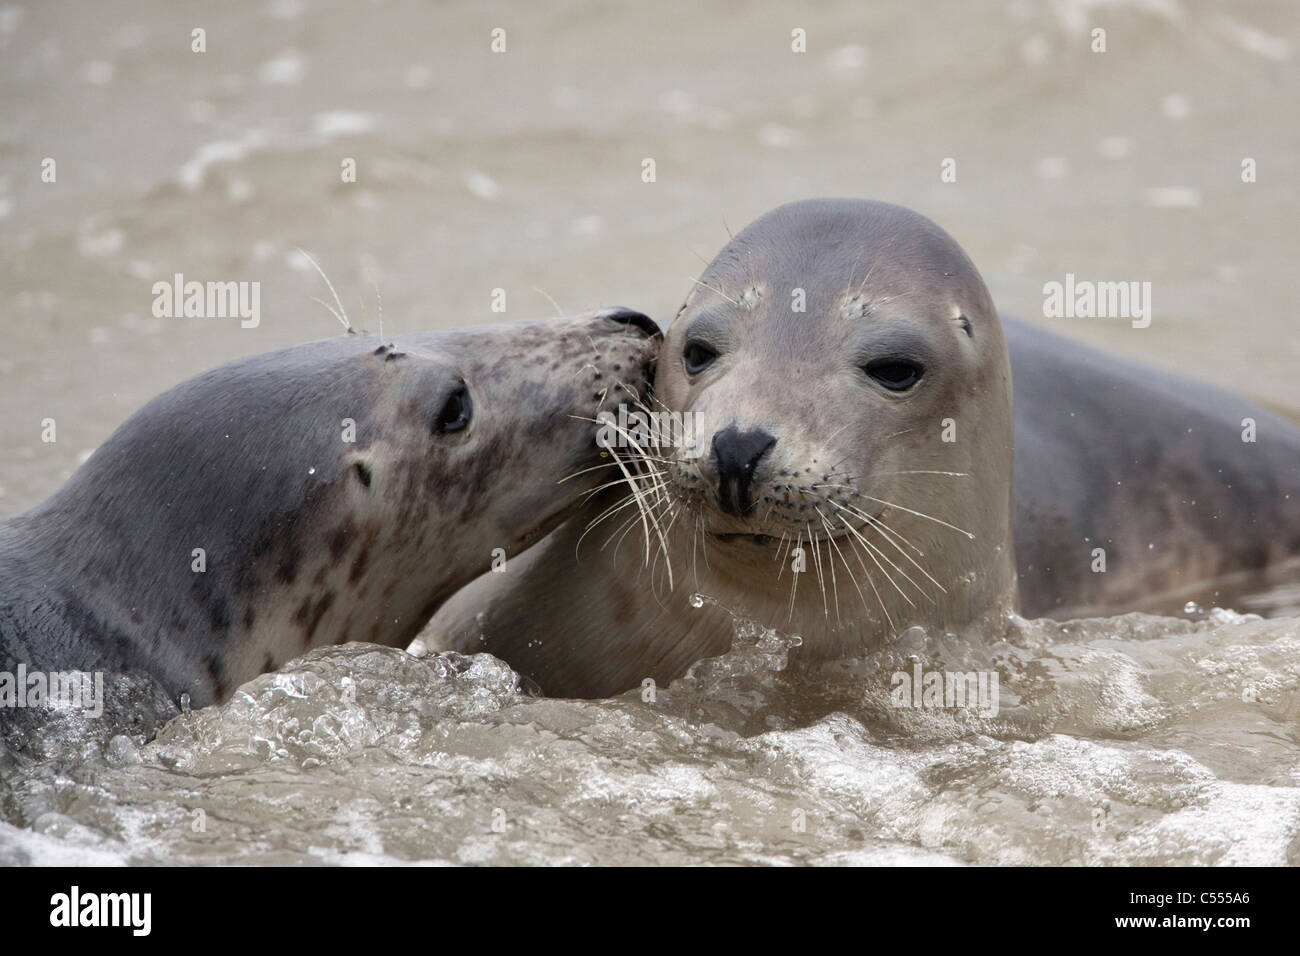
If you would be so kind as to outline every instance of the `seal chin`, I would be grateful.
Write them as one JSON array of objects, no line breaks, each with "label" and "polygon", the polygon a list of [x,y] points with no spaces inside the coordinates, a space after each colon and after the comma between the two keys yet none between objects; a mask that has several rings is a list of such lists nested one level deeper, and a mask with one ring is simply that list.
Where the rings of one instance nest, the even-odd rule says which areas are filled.
[{"label": "seal chin", "polygon": [[511,541],[511,551],[516,553],[530,547],[545,537],[574,513],[579,505],[579,501],[573,501],[549,513]]}]

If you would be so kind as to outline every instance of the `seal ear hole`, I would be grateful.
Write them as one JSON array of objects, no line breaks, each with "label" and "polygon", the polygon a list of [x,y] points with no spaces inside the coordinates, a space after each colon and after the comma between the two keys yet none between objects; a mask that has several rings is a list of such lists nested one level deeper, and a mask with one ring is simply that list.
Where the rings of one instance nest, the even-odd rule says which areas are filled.
[{"label": "seal ear hole", "polygon": [[434,435],[450,434],[464,430],[469,425],[472,415],[472,404],[467,386],[462,381],[453,389],[444,402],[433,423],[431,429]]},{"label": "seal ear hole", "polygon": [[363,487],[370,488],[372,481],[372,470],[368,465],[362,462],[355,462],[353,468],[354,474]]},{"label": "seal ear hole", "polygon": [[969,338],[973,339],[973,331],[972,324],[968,318],[963,315],[959,315],[956,320],[957,324],[961,327],[967,336]]}]

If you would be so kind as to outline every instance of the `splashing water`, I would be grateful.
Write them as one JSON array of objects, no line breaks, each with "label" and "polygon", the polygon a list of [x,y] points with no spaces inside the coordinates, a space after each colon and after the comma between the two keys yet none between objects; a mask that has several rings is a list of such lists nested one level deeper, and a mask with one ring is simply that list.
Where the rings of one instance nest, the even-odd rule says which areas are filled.
[{"label": "splashing water", "polygon": [[[884,652],[859,660],[806,666],[790,656],[799,639],[738,620],[731,652],[697,664],[672,685],[593,702],[530,697],[517,674],[489,655],[414,657],[402,651],[357,644],[317,651],[242,686],[226,704],[183,713],[145,682],[118,681],[101,722],[57,713],[40,727],[11,731],[0,753],[0,862],[235,863],[426,861],[461,863],[804,863],[1269,864],[1300,863],[1300,622],[1214,610],[1198,621],[1135,614],[1062,623],[1011,618],[994,641],[908,630]],[[996,707],[945,705],[899,688],[921,673],[996,675]]]}]

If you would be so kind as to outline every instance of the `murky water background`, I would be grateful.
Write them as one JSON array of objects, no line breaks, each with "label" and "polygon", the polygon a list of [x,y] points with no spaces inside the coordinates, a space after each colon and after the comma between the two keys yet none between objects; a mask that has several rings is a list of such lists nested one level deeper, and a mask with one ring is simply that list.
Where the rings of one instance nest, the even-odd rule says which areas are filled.
[{"label": "murky water background", "polygon": [[[378,285],[386,330],[492,322],[491,290],[508,290],[508,318],[624,303],[667,320],[728,233],[780,202],[812,195],[861,195],[903,203],[934,217],[968,249],[1004,312],[1039,318],[1042,284],[1065,276],[1152,281],[1154,323],[1060,320],[1054,329],[1131,357],[1185,371],[1295,415],[1300,406],[1300,338],[1293,319],[1300,156],[1300,12],[1292,3],[1126,2],[828,3],[791,13],[780,3],[365,3],[283,0],[205,4],[0,3],[0,514],[17,513],[51,493],[126,416],[164,388],[222,361],[336,333],[301,246],[329,271],[356,324],[375,328]],[[1222,614],[1013,624],[1006,637],[909,635],[881,658],[815,675],[785,671],[785,639],[738,622],[739,646],[646,702],[637,694],[598,703],[528,698],[506,667],[486,657],[425,659],[356,645],[316,654],[249,684],[224,706],[177,716],[144,685],[117,687],[115,716],[96,722],[65,714],[0,746],[0,861],[85,862],[775,862],[1300,863],[1300,590],[1286,573],[1253,594],[1205,598],[1275,619]],[[912,668],[911,654],[931,667],[998,670],[1002,708],[997,718],[889,707],[888,674]],[[262,282],[262,322],[153,318],[151,285],[179,271],[189,278]],[[1108,29],[1108,53],[1088,51],[1093,26]],[[489,53],[491,28],[507,29],[508,53]],[[807,30],[808,53],[790,53],[792,28]],[[939,183],[940,162],[957,159],[957,183]],[[44,417],[58,421],[58,442],[39,441]],[[356,159],[358,182],[340,182],[340,162]],[[190,52],[193,28],[207,30],[207,53]],[[1257,160],[1258,182],[1240,181],[1244,157]],[[641,182],[643,158],[657,160],[657,183]],[[57,160],[57,183],[40,181],[45,157]]]}]

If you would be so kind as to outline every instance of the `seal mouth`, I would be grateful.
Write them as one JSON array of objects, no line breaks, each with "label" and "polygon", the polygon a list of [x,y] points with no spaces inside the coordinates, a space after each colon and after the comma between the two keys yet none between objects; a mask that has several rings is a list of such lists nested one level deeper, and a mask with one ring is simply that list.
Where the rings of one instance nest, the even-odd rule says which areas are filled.
[{"label": "seal mouth", "polygon": [[531,527],[515,537],[512,543],[513,549],[517,552],[525,550],[545,537],[576,512],[581,503],[581,499],[575,499],[561,505],[543,517],[533,523]]},{"label": "seal mouth", "polygon": [[[807,529],[794,529],[782,535],[775,535],[759,532],[708,532],[709,536],[716,541],[725,544],[751,545],[763,548],[770,548],[781,546],[783,541],[789,541],[801,533],[807,539]],[[812,539],[818,542],[831,540],[839,541],[865,534],[869,529],[869,525],[854,525],[852,530],[842,527],[829,534],[822,529],[816,531]]]},{"label": "seal mouth", "polygon": [[762,547],[767,547],[777,543],[782,539],[763,533],[712,533],[711,536],[717,540],[728,543],[742,543],[747,542]]}]

